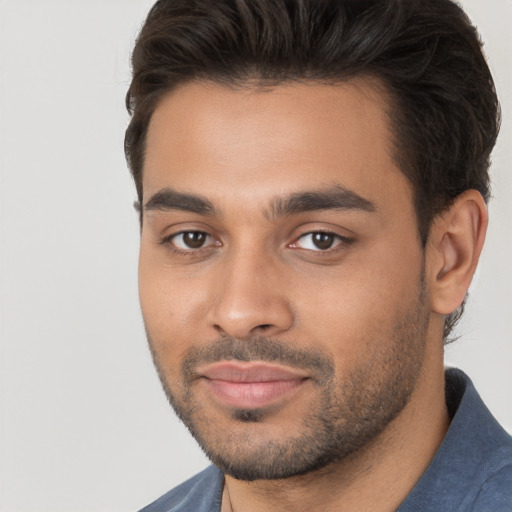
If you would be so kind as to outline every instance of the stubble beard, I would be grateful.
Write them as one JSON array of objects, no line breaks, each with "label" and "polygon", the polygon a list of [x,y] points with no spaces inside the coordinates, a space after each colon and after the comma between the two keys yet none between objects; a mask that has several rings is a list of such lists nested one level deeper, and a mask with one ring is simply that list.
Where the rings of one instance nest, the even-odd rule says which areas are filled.
[{"label": "stubble beard", "polygon": [[[148,339],[157,371],[170,404],[209,458],[223,473],[244,481],[280,479],[306,474],[343,460],[361,450],[384,431],[406,406],[416,385],[423,362],[429,317],[425,304],[426,292],[422,278],[416,303],[395,320],[391,334],[379,343],[369,345],[375,348],[374,353],[364,354],[363,361],[343,380],[336,376],[334,360],[331,356],[317,350],[298,350],[276,339],[258,338],[243,341],[224,337],[204,347],[190,349],[182,363],[180,393],[173,391],[149,334]],[[288,438],[268,439],[263,442],[255,441],[250,429],[237,428],[230,432],[216,428],[208,419],[194,393],[194,370],[198,365],[223,360],[256,361],[276,362],[294,367],[313,370],[315,391],[318,398],[292,434]],[[249,423],[264,425],[268,412],[264,409],[233,409],[231,418],[238,426]]]}]

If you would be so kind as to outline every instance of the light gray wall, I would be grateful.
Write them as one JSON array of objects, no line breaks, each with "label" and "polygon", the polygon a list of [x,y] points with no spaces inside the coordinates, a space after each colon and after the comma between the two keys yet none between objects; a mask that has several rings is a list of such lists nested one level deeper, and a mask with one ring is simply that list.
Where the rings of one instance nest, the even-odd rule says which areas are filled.
[{"label": "light gray wall", "polygon": [[[136,217],[131,205],[136,196],[125,165],[121,144],[127,119],[122,101],[129,81],[128,56],[137,30],[152,0],[3,0],[0,9],[0,512],[117,512],[137,509],[207,464],[198,448],[174,417],[161,392],[147,351],[137,300],[136,275],[138,234]],[[467,0],[463,2],[480,27],[503,104],[504,120],[502,135],[494,159],[494,196],[488,241],[463,327],[463,340],[447,350],[448,362],[468,370],[494,414],[508,427],[512,427],[511,393],[512,387],[512,271],[512,182],[510,168],[512,157],[512,69],[510,64],[512,7],[511,0]]]}]

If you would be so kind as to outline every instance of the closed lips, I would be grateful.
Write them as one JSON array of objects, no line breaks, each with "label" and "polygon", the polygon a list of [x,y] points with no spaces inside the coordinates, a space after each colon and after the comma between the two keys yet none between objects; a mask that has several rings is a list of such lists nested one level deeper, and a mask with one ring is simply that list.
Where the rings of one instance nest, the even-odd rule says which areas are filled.
[{"label": "closed lips", "polygon": [[244,408],[248,409],[262,407],[289,395],[308,379],[305,374],[289,369],[267,364],[253,363],[246,364],[232,363],[227,362],[211,365],[200,373],[215,398],[223,404],[231,407]]}]

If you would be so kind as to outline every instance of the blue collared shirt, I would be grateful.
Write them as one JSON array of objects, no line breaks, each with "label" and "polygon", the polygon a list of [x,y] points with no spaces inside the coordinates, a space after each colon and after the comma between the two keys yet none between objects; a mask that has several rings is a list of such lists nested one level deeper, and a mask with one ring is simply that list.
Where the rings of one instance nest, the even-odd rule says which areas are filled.
[{"label": "blue collared shirt", "polygon": [[[498,423],[481,400],[470,379],[461,370],[449,369],[446,373],[446,395],[448,408],[453,418],[448,431],[431,464],[396,512],[512,512],[512,438]],[[169,492],[139,512],[220,512],[224,478],[219,469],[211,465],[205,470]]]}]

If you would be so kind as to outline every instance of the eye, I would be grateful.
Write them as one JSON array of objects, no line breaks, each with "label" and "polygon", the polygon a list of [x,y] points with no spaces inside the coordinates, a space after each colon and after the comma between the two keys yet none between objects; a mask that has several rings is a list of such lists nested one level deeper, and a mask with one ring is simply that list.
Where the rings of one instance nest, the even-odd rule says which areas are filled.
[{"label": "eye", "polygon": [[293,243],[292,247],[315,251],[327,251],[337,246],[346,241],[343,237],[334,233],[319,231],[304,234]]},{"label": "eye", "polygon": [[177,248],[183,250],[196,250],[213,244],[213,237],[207,233],[202,231],[184,231],[171,236],[165,240],[169,242]]}]

